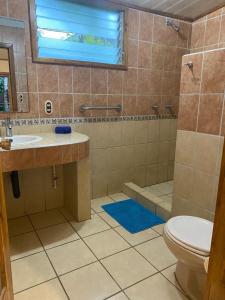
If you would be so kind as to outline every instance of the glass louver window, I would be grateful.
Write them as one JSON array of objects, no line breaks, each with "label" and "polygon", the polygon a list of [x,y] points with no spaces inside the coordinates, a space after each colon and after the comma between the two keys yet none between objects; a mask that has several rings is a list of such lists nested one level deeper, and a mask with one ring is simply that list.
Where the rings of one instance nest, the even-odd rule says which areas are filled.
[{"label": "glass louver window", "polygon": [[117,65],[124,65],[124,25],[125,11],[113,8],[102,8],[77,1],[67,0],[35,0],[35,6],[36,24],[37,54],[38,58],[60,60],[64,60],[94,63]]}]

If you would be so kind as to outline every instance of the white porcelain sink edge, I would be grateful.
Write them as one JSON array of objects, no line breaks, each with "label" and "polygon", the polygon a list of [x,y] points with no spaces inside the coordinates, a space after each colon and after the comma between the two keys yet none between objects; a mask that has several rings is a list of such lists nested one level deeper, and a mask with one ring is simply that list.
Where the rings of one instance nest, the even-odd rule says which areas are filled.
[{"label": "white porcelain sink edge", "polygon": [[26,145],[28,144],[40,142],[42,139],[42,137],[33,135],[15,135],[11,137],[7,137],[10,139],[12,139],[12,146],[22,145]]}]

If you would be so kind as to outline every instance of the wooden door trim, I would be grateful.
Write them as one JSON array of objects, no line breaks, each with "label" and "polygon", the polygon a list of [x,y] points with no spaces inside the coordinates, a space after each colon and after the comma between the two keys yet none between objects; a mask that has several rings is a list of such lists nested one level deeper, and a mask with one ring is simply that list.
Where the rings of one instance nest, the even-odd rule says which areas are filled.
[{"label": "wooden door trim", "polygon": [[209,264],[207,282],[204,300],[220,300],[225,299],[225,144],[224,142],[222,158],[220,175],[217,200],[215,215],[213,234]]},{"label": "wooden door trim", "polygon": [[9,238],[8,232],[7,219],[6,206],[4,189],[3,180],[2,170],[0,167],[0,269],[0,273],[2,284],[3,289],[0,300],[13,300],[12,277],[10,259],[9,243],[8,236]]}]

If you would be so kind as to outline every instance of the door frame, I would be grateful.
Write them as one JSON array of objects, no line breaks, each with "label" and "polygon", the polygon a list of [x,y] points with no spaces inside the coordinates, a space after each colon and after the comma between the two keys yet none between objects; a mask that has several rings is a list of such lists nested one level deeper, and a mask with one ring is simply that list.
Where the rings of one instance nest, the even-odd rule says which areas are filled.
[{"label": "door frame", "polygon": [[4,189],[3,178],[2,170],[0,164],[0,274],[2,286],[2,291],[0,291],[0,300],[12,300],[14,299],[13,295],[12,278],[11,266],[10,261],[9,240],[8,229],[7,220],[6,205]]},{"label": "door frame", "polygon": [[225,299],[225,144],[224,142],[222,157],[220,175],[219,182],[217,199],[215,215],[212,242],[209,263],[207,281],[204,300],[220,300]]}]

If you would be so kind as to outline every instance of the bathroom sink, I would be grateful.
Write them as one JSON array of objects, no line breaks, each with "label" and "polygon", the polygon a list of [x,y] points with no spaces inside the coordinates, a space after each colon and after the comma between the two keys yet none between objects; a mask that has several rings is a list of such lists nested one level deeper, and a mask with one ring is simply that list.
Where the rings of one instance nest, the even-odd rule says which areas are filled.
[{"label": "bathroom sink", "polygon": [[12,139],[12,145],[15,146],[20,145],[24,145],[32,143],[38,142],[42,140],[42,137],[38,136],[28,135],[15,135],[9,138]]}]

